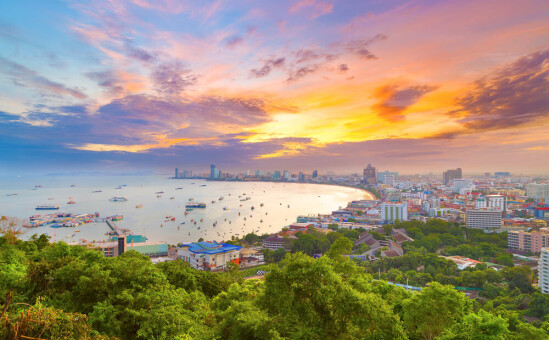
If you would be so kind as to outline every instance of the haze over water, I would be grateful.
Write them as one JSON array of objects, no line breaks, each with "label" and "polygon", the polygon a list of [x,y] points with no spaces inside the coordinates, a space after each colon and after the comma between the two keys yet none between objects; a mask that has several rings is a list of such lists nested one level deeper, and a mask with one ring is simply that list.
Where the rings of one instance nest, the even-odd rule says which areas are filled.
[{"label": "haze over water", "polygon": [[[115,223],[121,227],[128,228],[135,234],[143,234],[151,241],[165,241],[171,244],[188,241],[195,241],[202,236],[206,240],[228,240],[233,235],[241,237],[250,232],[259,234],[275,232],[295,221],[298,215],[327,213],[346,205],[350,200],[373,199],[368,193],[357,189],[334,186],[298,183],[247,182],[213,182],[202,180],[175,180],[162,176],[70,176],[68,177],[12,178],[0,178],[0,215],[14,216],[28,221],[29,216],[38,214],[42,215],[57,212],[68,212],[80,214],[99,212],[101,217],[122,214],[124,219]],[[57,241],[73,242],[83,238],[87,240],[104,240],[109,229],[106,223],[90,223],[74,228],[51,228],[47,226],[26,229],[25,239],[35,234],[46,233]],[[191,199],[208,204],[206,209],[194,209],[185,217],[185,205]],[[61,208],[57,211],[36,211],[35,206],[41,204],[58,204]],[[114,196],[127,196],[128,202],[112,202],[108,200]],[[167,216],[175,216],[176,222],[166,221]],[[156,192],[165,191],[158,199]],[[246,197],[252,197],[247,201],[239,201]],[[77,204],[67,205],[71,199]],[[43,186],[33,191],[35,185]],[[125,184],[120,190],[114,188]],[[15,192],[17,196],[6,196]],[[101,193],[92,193],[100,189]],[[67,236],[77,234],[72,238]],[[138,209],[139,204],[144,206]],[[191,220],[197,221],[196,225]]]}]

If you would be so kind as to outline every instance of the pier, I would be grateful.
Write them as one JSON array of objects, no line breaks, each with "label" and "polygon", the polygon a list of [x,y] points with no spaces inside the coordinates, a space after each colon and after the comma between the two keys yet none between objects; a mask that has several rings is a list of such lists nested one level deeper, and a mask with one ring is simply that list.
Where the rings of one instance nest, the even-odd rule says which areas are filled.
[{"label": "pier", "polygon": [[120,235],[119,229],[117,225],[111,220],[113,219],[106,218],[104,219],[107,224],[113,232],[117,234],[115,235]]}]

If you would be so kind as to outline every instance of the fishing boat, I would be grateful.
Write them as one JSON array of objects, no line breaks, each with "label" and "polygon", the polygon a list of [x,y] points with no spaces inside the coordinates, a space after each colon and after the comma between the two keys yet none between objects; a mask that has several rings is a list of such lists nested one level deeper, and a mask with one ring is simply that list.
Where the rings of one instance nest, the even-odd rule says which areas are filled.
[{"label": "fishing boat", "polygon": [[179,188],[175,188],[175,190],[180,190],[184,189],[181,187],[177,187]]},{"label": "fishing boat", "polygon": [[72,200],[68,202],[66,203],[68,204],[75,204],[76,202]]},{"label": "fishing boat", "polygon": [[77,187],[75,186],[77,185],[74,184],[70,185],[70,187]]},{"label": "fishing boat", "polygon": [[59,210],[59,205],[39,205],[37,206],[36,206],[35,210]]},{"label": "fishing boat", "polygon": [[222,195],[219,199],[220,201],[224,199],[224,197]]},{"label": "fishing boat", "polygon": [[135,206],[137,207],[135,208],[141,208],[144,206],[140,204]]},{"label": "fishing boat", "polygon": [[115,216],[111,216],[111,219],[114,221],[122,220],[123,219],[123,215],[113,215]]},{"label": "fishing boat", "polygon": [[194,203],[190,203],[186,204],[185,208],[206,208],[206,204],[205,203],[201,203],[195,202]]},{"label": "fishing boat", "polygon": [[110,199],[109,200],[113,202],[123,202],[127,201],[127,198],[123,196],[119,196],[121,197],[113,197]]},{"label": "fishing boat", "polygon": [[260,203],[260,207],[263,207],[265,205],[262,203]]},{"label": "fishing boat", "polygon": [[170,200],[174,200],[176,198],[172,196],[171,198],[170,196]]},{"label": "fishing boat", "polygon": [[164,194],[164,191],[158,191],[160,192],[156,192],[155,194]]},{"label": "fishing boat", "polygon": [[224,207],[223,210],[228,210],[228,208],[226,207]]},{"label": "fishing boat", "polygon": [[256,208],[253,206],[251,206],[251,210],[254,210]]},{"label": "fishing boat", "polygon": [[103,191],[101,190],[94,190],[96,191],[92,191],[92,193],[99,193]]}]

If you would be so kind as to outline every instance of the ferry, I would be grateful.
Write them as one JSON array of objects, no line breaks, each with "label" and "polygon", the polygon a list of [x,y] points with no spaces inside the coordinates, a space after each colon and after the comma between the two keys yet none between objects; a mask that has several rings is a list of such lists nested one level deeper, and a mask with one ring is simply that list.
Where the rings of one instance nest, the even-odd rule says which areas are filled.
[{"label": "ferry", "polygon": [[206,204],[204,203],[189,203],[184,207],[189,208],[206,208]]},{"label": "ferry", "polygon": [[110,199],[110,201],[115,202],[123,202],[127,201],[127,198],[123,196],[119,197],[114,197]]},{"label": "ferry", "polygon": [[59,205],[39,205],[37,206],[36,206],[35,210],[59,210]]}]

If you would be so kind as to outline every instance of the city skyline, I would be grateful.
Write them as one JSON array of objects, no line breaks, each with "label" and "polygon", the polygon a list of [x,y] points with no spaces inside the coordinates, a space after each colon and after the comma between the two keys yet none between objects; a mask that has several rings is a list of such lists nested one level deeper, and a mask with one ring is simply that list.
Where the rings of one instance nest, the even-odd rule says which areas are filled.
[{"label": "city skyline", "polygon": [[255,169],[360,172],[369,162],[378,169],[410,173],[438,173],[448,169],[463,168],[465,173],[504,171],[523,174],[546,174],[549,167],[549,44],[548,3],[544,1],[510,1],[488,2],[462,1],[408,1],[338,2],[327,0],[308,0],[265,3],[212,1],[197,4],[188,0],[89,1],[3,2],[0,9],[0,174],[26,173],[64,171],[122,171],[140,169],[169,172],[172,168],[206,169],[211,163],[230,172],[240,169]]}]

